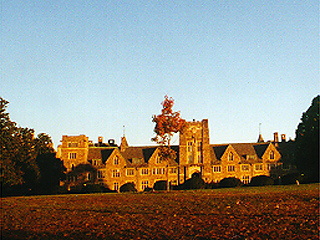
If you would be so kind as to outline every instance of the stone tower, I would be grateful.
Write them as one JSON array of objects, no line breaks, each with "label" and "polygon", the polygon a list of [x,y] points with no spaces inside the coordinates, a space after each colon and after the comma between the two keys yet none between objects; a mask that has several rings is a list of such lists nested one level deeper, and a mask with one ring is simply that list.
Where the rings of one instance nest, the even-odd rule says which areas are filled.
[{"label": "stone tower", "polygon": [[67,168],[67,171],[71,171],[75,167],[80,164],[84,164],[88,163],[87,160],[88,155],[89,143],[88,137],[84,135],[74,136],[69,136],[64,135],[62,138],[61,145],[58,147],[59,157],[63,162],[65,167]]},{"label": "stone tower", "polygon": [[180,133],[179,154],[179,173],[180,177],[179,179],[180,183],[185,181],[187,179],[191,178],[194,173],[200,174],[201,177],[206,181],[210,181],[211,172],[210,163],[210,145],[208,121],[206,118],[201,121],[186,122],[182,132]]}]

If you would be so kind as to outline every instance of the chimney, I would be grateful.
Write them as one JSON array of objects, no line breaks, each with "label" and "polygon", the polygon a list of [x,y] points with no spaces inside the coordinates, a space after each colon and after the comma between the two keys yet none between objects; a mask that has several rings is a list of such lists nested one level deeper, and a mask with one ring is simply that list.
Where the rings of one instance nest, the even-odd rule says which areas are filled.
[{"label": "chimney", "polygon": [[282,142],[286,142],[286,134],[281,134],[281,140]]},{"label": "chimney", "polygon": [[104,137],[100,136],[98,138],[98,143],[102,143],[103,142],[103,138]]},{"label": "chimney", "polygon": [[274,142],[279,142],[279,139],[278,132],[275,132],[274,135]]}]

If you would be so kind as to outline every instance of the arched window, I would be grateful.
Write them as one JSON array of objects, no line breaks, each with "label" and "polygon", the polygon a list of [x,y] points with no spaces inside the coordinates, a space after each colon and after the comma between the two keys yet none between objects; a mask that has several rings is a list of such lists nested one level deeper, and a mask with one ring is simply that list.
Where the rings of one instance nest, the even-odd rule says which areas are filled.
[{"label": "arched window", "polygon": [[119,159],[117,155],[114,159],[114,165],[118,165],[119,163]]},{"label": "arched window", "polygon": [[270,159],[274,159],[274,151],[270,151],[269,159],[270,157]]},{"label": "arched window", "polygon": [[235,160],[234,159],[234,154],[231,152],[229,152],[228,156],[228,160],[231,161]]}]

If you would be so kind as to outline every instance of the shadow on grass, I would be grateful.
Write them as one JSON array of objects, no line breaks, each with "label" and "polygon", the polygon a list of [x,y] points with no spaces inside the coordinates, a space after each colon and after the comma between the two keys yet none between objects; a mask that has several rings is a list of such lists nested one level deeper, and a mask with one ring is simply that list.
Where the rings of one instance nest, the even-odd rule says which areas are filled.
[{"label": "shadow on grass", "polygon": [[1,240],[26,240],[30,239],[35,240],[60,240],[81,239],[98,239],[96,240],[108,239],[112,240],[119,239],[118,237],[107,235],[102,235],[100,236],[89,231],[77,232],[67,232],[59,233],[59,232],[55,234],[44,232],[27,231],[19,230],[2,230],[1,233]]}]

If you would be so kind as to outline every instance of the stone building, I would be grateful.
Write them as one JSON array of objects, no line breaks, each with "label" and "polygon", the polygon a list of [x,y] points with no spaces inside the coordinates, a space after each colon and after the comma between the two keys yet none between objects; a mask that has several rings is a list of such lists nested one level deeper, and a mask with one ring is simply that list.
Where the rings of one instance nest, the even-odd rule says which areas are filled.
[{"label": "stone building", "polygon": [[129,145],[125,136],[122,137],[120,146],[115,145],[114,140],[109,140],[108,143],[103,143],[103,138],[99,136],[98,143],[94,144],[85,135],[75,136],[63,136],[61,143],[58,147],[58,156],[63,161],[68,173],[66,183],[70,187],[81,184],[96,183],[104,185],[113,190],[118,190],[124,184],[130,182],[134,183],[138,191],[142,191],[147,188],[152,188],[155,182],[163,180],[169,181],[171,185],[177,185],[182,183],[191,177],[195,173],[199,174],[206,182],[218,182],[224,178],[229,177],[234,177],[238,178],[245,184],[249,183],[252,177],[260,175],[266,175],[276,177],[281,176],[286,170],[282,169],[283,161],[277,145],[276,139],[272,142],[263,142],[262,136],[259,136],[259,141],[255,143],[215,144],[210,144],[208,121],[209,120],[205,119],[201,121],[196,121],[186,122],[184,128],[179,137],[179,145],[171,146],[177,153],[177,159],[169,162],[164,162],[160,160],[158,147],[154,146],[136,147]]}]

